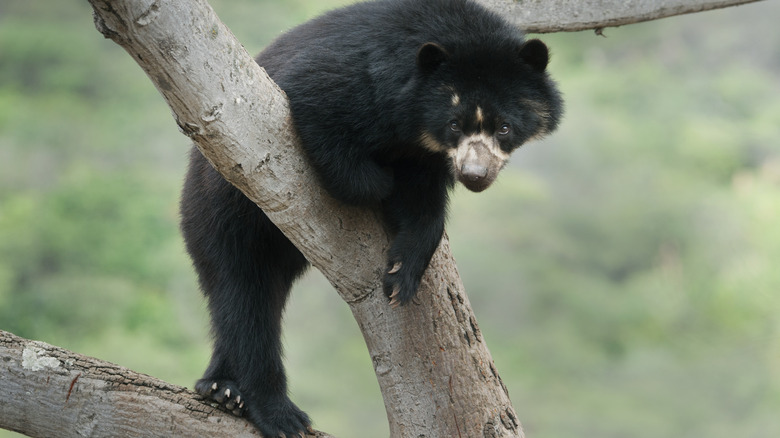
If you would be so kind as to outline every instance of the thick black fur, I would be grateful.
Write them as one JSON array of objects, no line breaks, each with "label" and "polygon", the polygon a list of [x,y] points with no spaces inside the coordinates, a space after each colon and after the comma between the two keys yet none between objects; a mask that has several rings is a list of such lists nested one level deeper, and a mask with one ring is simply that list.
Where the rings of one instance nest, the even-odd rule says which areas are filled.
[{"label": "thick black fur", "polygon": [[[457,147],[460,136],[472,133],[496,134],[502,124],[512,125],[511,134],[501,136],[501,149],[508,153],[532,137],[554,130],[561,112],[561,99],[546,72],[547,48],[536,40],[527,44],[519,31],[492,13],[466,0],[379,0],[337,10],[302,25],[281,36],[256,58],[289,97],[295,126],[307,156],[328,193],[343,203],[382,209],[387,226],[394,237],[388,256],[384,288],[395,303],[406,304],[412,299],[444,229],[448,192],[457,177],[448,152]],[[251,201],[223,179],[193,147],[181,203],[182,230],[210,308],[215,341],[211,363],[196,387],[198,392],[238,414],[244,414],[265,436],[291,436],[309,428],[311,420],[288,399],[280,339],[282,312],[293,282],[309,265],[303,256]],[[484,114],[484,121],[472,118],[477,105]]]}]

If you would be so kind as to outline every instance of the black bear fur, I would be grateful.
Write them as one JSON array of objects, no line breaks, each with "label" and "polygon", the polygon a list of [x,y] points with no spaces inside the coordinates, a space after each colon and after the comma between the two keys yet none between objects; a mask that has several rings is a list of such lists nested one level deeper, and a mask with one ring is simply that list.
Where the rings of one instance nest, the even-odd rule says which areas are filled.
[{"label": "black bear fur", "polygon": [[[393,238],[387,260],[383,289],[393,304],[407,304],[415,295],[422,276],[443,234],[449,191],[457,179],[474,192],[486,189],[516,147],[556,129],[562,110],[561,97],[547,73],[548,54],[546,46],[538,40],[525,41],[521,32],[493,13],[468,0],[381,0],[361,3],[327,13],[280,36],[256,58],[258,62],[289,97],[295,128],[306,154],[322,185],[333,198],[348,204],[380,209]],[[210,309],[215,340],[211,362],[195,390],[234,413],[245,416],[266,436],[292,436],[310,428],[310,418],[288,399],[280,338],[282,314],[292,284],[309,265],[298,249],[271,223],[264,213],[218,174],[194,147],[181,199],[182,231]]]}]

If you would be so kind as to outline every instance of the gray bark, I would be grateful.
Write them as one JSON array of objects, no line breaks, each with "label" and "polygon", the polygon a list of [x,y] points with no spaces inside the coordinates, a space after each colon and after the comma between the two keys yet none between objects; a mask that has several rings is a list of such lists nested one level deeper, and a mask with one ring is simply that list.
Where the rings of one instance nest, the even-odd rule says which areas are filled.
[{"label": "gray bark", "polygon": [[[393,437],[523,436],[521,426],[482,337],[456,269],[446,235],[433,259],[414,304],[391,309],[380,288],[388,239],[374,212],[345,207],[331,200],[317,184],[294,138],[286,98],[221,22],[204,0],[91,0],[98,30],[122,46],[141,65],[168,103],[182,132],[191,138],[216,169],[257,204],[327,278],[350,307],[364,335],[382,392]],[[50,346],[31,345],[64,365],[45,367],[35,372],[26,368],[18,346],[27,342],[3,333],[2,343],[17,345],[11,353],[1,349],[0,426],[37,436],[79,436],[78,427],[89,427],[93,436],[116,436],[130,416],[144,422],[131,430],[135,436],[170,436],[174,426],[191,435],[215,436],[196,432],[201,423],[217,424],[222,435],[248,434],[247,424],[193,401],[193,395],[181,388],[140,377],[128,370],[105,364],[82,371],[56,355],[68,353]],[[668,16],[668,2],[614,1],[582,2],[481,0],[536,32],[594,28]],[[74,426],[70,435],[63,433],[72,422],[63,416],[62,387],[68,386],[80,371],[78,398],[94,408],[73,414],[86,418],[84,426]],[[694,0],[685,2],[689,12],[711,7],[712,1]],[[638,6],[647,2],[663,5],[652,12]],[[746,2],[736,0],[716,2],[721,6]],[[55,424],[57,434],[45,429]],[[632,21],[631,6],[637,11]]]},{"label": "gray bark", "polygon": [[576,31],[618,26],[691,13],[699,12],[754,2],[758,0],[590,0],[476,0],[486,6],[497,11],[530,33],[546,33],[562,31]]},{"label": "gray bark", "polygon": [[217,409],[203,403],[191,391],[104,361],[83,356],[40,342],[26,340],[0,330],[0,427],[35,437],[119,437],[219,436],[229,429],[232,436],[243,437],[260,436],[240,418],[220,414]]}]

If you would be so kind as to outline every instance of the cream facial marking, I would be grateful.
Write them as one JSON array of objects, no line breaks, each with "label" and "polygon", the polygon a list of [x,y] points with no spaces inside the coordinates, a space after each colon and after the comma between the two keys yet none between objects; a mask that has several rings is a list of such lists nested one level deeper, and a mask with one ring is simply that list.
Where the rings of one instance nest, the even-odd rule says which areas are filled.
[{"label": "cream facial marking", "polygon": [[461,168],[462,164],[468,159],[473,157],[476,152],[475,145],[484,145],[491,155],[492,155],[503,164],[509,159],[510,154],[501,149],[497,141],[490,136],[483,133],[468,136],[460,140],[457,147],[447,151],[457,168]]},{"label": "cream facial marking", "polygon": [[480,143],[486,145],[491,154],[503,161],[509,160],[510,154],[501,149],[499,143],[491,136],[484,133],[479,133],[468,136],[460,141],[457,149]]},{"label": "cream facial marking", "polygon": [[483,111],[481,107],[477,106],[475,116],[478,125],[481,127],[484,121],[484,116]]},{"label": "cream facial marking", "polygon": [[465,187],[474,192],[481,192],[490,186],[495,180],[498,174],[509,158],[509,154],[500,149],[498,142],[492,137],[483,133],[468,136],[461,139],[457,147],[448,151],[456,177]]},{"label": "cream facial marking", "polygon": [[454,93],[451,99],[452,106],[455,107],[459,106],[460,102],[460,96],[456,93]]},{"label": "cream facial marking", "polygon": [[446,146],[437,141],[433,136],[426,132],[423,132],[420,137],[420,144],[427,150],[436,153],[442,152],[446,150]]}]

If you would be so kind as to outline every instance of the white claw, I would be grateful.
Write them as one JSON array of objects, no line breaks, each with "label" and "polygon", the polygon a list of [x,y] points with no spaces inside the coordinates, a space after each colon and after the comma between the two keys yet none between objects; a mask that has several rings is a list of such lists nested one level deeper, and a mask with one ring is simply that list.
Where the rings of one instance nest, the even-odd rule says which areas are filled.
[{"label": "white claw", "polygon": [[241,397],[240,395],[235,399],[235,403],[237,404],[241,404]]},{"label": "white claw", "polygon": [[243,400],[238,406],[239,409],[242,409],[244,405],[244,404]]},{"label": "white claw", "polygon": [[396,262],[388,273],[389,274],[394,274],[400,271],[400,270],[402,266],[402,262]]},{"label": "white claw", "polygon": [[231,392],[229,388],[225,390],[225,394],[224,392],[226,398],[229,398],[230,396],[230,394]]},{"label": "white claw", "polygon": [[212,390],[215,391],[219,388],[218,387],[217,382],[214,382],[211,387]]}]

